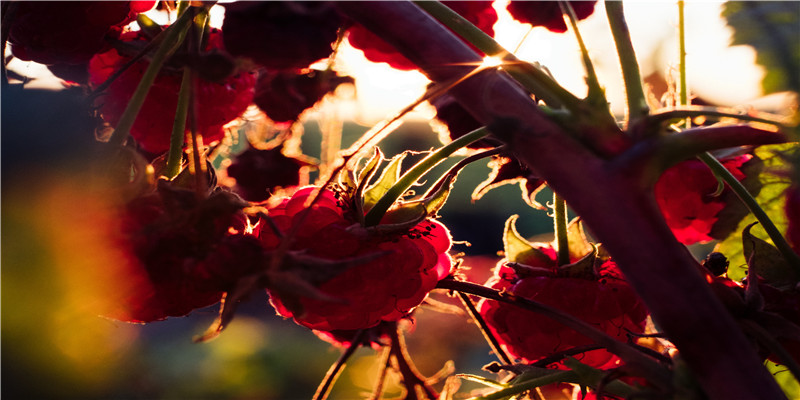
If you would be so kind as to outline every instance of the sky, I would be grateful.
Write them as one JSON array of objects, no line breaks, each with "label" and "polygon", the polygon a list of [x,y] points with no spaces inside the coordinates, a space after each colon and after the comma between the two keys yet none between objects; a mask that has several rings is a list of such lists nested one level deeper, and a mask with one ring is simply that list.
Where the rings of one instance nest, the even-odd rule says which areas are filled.
[{"label": "sky", "polygon": [[[755,52],[750,46],[730,46],[731,30],[720,16],[722,1],[697,0],[686,3],[687,55],[689,88],[694,94],[716,104],[726,106],[750,104],[762,109],[760,81],[764,73],[761,67],[755,64]],[[369,125],[391,116],[420,97],[429,81],[418,71],[396,71],[384,63],[374,63],[365,59],[362,52],[345,43],[339,52],[336,68],[357,77],[355,92],[344,95],[347,100],[336,106],[342,118]],[[575,38],[570,32],[557,34],[540,27],[533,28],[513,20],[504,9],[505,1],[496,1],[495,6],[501,18],[495,27],[497,41],[507,49],[514,50],[519,59],[537,61],[547,67],[561,85],[579,96],[585,95],[584,74]],[[675,76],[677,63],[677,6],[675,1],[625,1],[625,11],[643,77],[653,73]],[[612,110],[618,114],[623,114],[624,95],[619,65],[602,3],[598,2],[594,14],[578,25],[588,48],[601,83],[605,88]],[[30,87],[59,87],[59,82],[51,77],[43,66],[14,60],[9,67],[26,75],[46,77],[29,83]],[[212,15],[212,24],[221,25],[225,9],[215,6]],[[433,111],[422,105],[410,118],[431,118]],[[775,99],[765,107],[774,106]]]}]

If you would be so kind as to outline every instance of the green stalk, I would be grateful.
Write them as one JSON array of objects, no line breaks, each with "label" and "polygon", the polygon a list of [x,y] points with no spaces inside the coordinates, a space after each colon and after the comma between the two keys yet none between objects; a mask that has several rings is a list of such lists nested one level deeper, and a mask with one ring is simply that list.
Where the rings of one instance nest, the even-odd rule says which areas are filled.
[{"label": "green stalk", "polygon": [[605,1],[604,3],[610,27],[620,62],[624,85],[626,90],[627,110],[627,121],[635,120],[648,114],[649,110],[644,93],[639,67],[624,14],[622,1]]},{"label": "green stalk", "polygon": [[558,3],[562,11],[574,34],[578,44],[586,74],[586,80],[588,87],[588,92],[587,99],[594,105],[608,109],[608,103],[598,79],[592,62],[584,42],[577,25],[578,19],[572,7],[567,1],[562,0]]},{"label": "green stalk", "polygon": [[514,362],[509,355],[502,348],[499,341],[491,332],[488,325],[478,311],[472,301],[467,294],[457,291],[457,294],[467,310],[470,316],[478,327],[491,349],[502,363],[506,365],[510,365]]},{"label": "green stalk", "polygon": [[688,88],[686,73],[686,57],[685,34],[685,19],[684,14],[685,2],[682,0],[678,0],[679,34],[679,69],[680,73],[679,80],[680,90],[679,97],[681,105],[689,105]]},{"label": "green stalk", "polygon": [[655,110],[654,114],[649,115],[647,122],[649,126],[654,128],[663,122],[675,119],[683,119],[695,117],[717,117],[735,119],[740,121],[757,122],[772,125],[784,129],[793,129],[795,126],[790,125],[788,121],[782,120],[777,116],[761,112],[749,111],[746,115],[735,110],[718,107],[683,105],[663,111]]},{"label": "green stalk", "polygon": [[558,108],[563,104],[567,108],[576,113],[583,108],[581,100],[562,87],[543,71],[527,63],[520,60],[513,54],[498,44],[494,39],[452,10],[438,1],[413,1],[416,5],[487,55],[500,58],[504,61],[503,69],[528,90],[550,106]]},{"label": "green stalk", "polygon": [[522,382],[508,388],[482,396],[473,398],[472,400],[497,400],[506,398],[513,395],[517,394],[543,386],[554,383],[563,382],[574,382],[578,381],[579,377],[577,373],[573,371],[564,371],[560,372],[556,372],[537,378]]},{"label": "green stalk", "polygon": [[109,140],[109,143],[115,146],[120,146],[127,140],[131,129],[152,85],[165,61],[180,45],[183,41],[193,18],[193,13],[189,12],[184,12],[171,26],[167,28],[169,30],[144,73],[133,95],[125,109],[116,127]]},{"label": "green stalk", "polygon": [[192,75],[189,67],[184,67],[175,116],[166,166],[165,176],[170,180],[179,174],[182,161],[182,157],[186,126],[186,120],[189,108],[191,87],[192,83]]},{"label": "green stalk", "polygon": [[705,152],[697,157],[708,166],[716,177],[723,180],[734,192],[759,222],[770,238],[786,260],[795,270],[796,272],[800,273],[800,257],[794,252],[778,229],[766,213],[760,206],[756,200],[738,180],[733,174],[724,167],[725,166],[709,153]]},{"label": "green stalk", "polygon": [[366,226],[374,226],[378,224],[383,216],[389,208],[404,193],[424,174],[440,162],[448,157],[457,150],[466,146],[487,136],[489,132],[486,127],[482,127],[462,136],[443,147],[430,154],[419,162],[402,176],[376,203],[367,213],[364,220]]},{"label": "green stalk", "polygon": [[553,198],[554,220],[554,228],[557,246],[557,262],[559,266],[568,265],[570,262],[569,243],[567,229],[568,225],[567,210],[566,203],[563,198],[554,192]]}]

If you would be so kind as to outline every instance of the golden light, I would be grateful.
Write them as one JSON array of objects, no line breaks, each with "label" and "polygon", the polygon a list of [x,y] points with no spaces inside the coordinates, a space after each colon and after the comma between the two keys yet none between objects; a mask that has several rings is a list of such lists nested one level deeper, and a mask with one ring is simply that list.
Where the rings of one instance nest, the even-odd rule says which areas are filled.
[{"label": "golden light", "polygon": [[504,62],[501,58],[498,57],[488,56],[483,59],[483,61],[480,65],[481,70],[482,69],[487,69],[496,68],[502,66]]}]

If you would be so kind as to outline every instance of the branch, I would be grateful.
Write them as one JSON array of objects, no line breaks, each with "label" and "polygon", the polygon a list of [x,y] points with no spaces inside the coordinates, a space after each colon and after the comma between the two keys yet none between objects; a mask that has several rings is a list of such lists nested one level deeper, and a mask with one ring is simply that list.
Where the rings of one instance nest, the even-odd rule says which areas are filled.
[{"label": "branch", "polygon": [[582,334],[621,358],[627,365],[640,372],[652,382],[665,389],[669,384],[669,377],[665,370],[655,360],[643,354],[624,343],[617,340],[595,327],[579,319],[547,305],[528,299],[516,296],[508,292],[500,291],[470,282],[446,279],[437,283],[437,288],[454,290],[514,305],[521,308],[542,314]]},{"label": "branch", "polygon": [[[750,398],[784,398],[783,393],[763,365],[749,341],[705,281],[699,265],[685,247],[679,243],[665,223],[652,193],[641,186],[640,171],[633,169],[616,169],[611,163],[600,158],[544,115],[534,102],[511,78],[500,71],[485,71],[470,78],[451,90],[451,94],[480,122],[487,125],[495,136],[509,145],[516,157],[535,173],[547,180],[549,185],[564,198],[610,252],[630,283],[644,301],[656,322],[676,346],[711,399]],[[480,57],[423,11],[408,2],[342,2],[336,4],[345,14],[391,44],[436,83],[464,75],[468,66],[480,61]]]},{"label": "branch", "polygon": [[785,143],[791,141],[785,133],[776,129],[764,129],[749,125],[728,125],[724,126],[698,127],[671,134],[660,139],[658,144],[653,150],[663,155],[661,167],[665,168],[675,163],[695,156],[705,152],[727,148],[751,145],[755,146],[762,145]]}]

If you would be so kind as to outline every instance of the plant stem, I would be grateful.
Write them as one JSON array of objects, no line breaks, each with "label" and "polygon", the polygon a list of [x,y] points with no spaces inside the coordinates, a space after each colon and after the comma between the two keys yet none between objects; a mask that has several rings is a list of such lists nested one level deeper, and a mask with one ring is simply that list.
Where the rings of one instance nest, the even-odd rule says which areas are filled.
[{"label": "plant stem", "polygon": [[395,358],[399,372],[401,373],[403,382],[408,392],[406,399],[416,399],[416,392],[415,387],[419,387],[425,394],[428,400],[434,400],[438,398],[436,391],[430,385],[422,374],[417,369],[411,360],[404,338],[398,326],[396,329],[390,331],[391,345],[391,355]]},{"label": "plant stem", "polygon": [[570,263],[570,258],[568,234],[568,219],[566,202],[554,191],[553,196],[554,222],[554,229],[557,247],[557,263],[559,267]]},{"label": "plant stem", "polygon": [[387,375],[387,373],[391,363],[391,347],[384,347],[380,357],[379,370],[377,381],[373,389],[373,391],[368,400],[380,400],[382,395]]},{"label": "plant stem", "polygon": [[562,104],[572,111],[576,111],[582,108],[581,100],[562,87],[542,70],[520,60],[512,53],[501,46],[490,36],[440,2],[436,1],[413,1],[416,5],[470,43],[488,56],[501,58],[504,62],[503,67],[507,72],[532,93],[552,107],[558,107]]},{"label": "plant stem", "polygon": [[698,158],[708,166],[716,177],[723,180],[729,186],[755,217],[783,256],[795,271],[800,275],[800,257],[793,251],[791,247],[766,213],[760,206],[756,200],[730,171],[725,168],[723,164],[709,153],[708,152],[698,155]]},{"label": "plant stem", "polygon": [[586,81],[588,88],[587,100],[596,107],[601,107],[608,111],[608,102],[601,87],[588,51],[581,35],[577,24],[578,19],[572,6],[566,0],[559,0],[558,3],[565,18],[565,22],[569,24],[578,44],[586,74]]},{"label": "plant stem", "polygon": [[322,382],[311,400],[325,400],[329,394],[330,390],[340,374],[343,370],[348,360],[360,346],[363,339],[366,333],[366,329],[360,329],[356,334],[352,340],[350,345],[334,364],[331,366]]},{"label": "plant stem", "polygon": [[631,120],[636,120],[647,115],[649,110],[644,93],[639,67],[624,14],[622,1],[604,1],[607,16],[614,41],[620,62],[623,81],[625,87],[627,104],[626,111],[627,112],[626,119],[629,124]]},{"label": "plant stem", "polygon": [[[710,399],[753,398],[784,398],[782,392],[733,318],[713,292],[699,271],[700,266],[685,246],[678,242],[666,224],[651,193],[641,186],[641,164],[627,154],[638,152],[638,146],[621,149],[626,155],[609,161],[576,140],[568,132],[545,115],[528,94],[519,89],[519,84],[500,72],[489,70],[454,87],[450,92],[480,123],[502,126],[502,135],[498,135],[520,162],[541,177],[566,200],[613,256],[628,281],[646,304],[656,322],[680,351],[683,358],[696,374],[697,380]],[[397,48],[405,56],[420,67],[420,71],[437,83],[447,82],[464,75],[465,63],[480,61],[477,55],[418,7],[404,2],[336,2],[339,10]],[[598,135],[616,135],[610,126],[603,125]]]},{"label": "plant stem", "polygon": [[684,12],[685,4],[684,0],[679,0],[677,4],[678,6],[678,11],[679,51],[679,100],[681,105],[688,105],[689,103],[687,78],[686,69],[686,56],[685,33],[685,21]]},{"label": "plant stem", "polygon": [[[734,192],[756,218],[786,260],[796,272],[800,273],[800,256],[794,252],[780,232],[752,195],[746,189],[714,156],[706,152],[698,155],[698,158],[709,167],[717,178],[725,182]],[[679,19],[680,73],[680,102],[684,107],[690,104],[686,79],[685,21],[684,14],[684,0],[678,1]],[[686,125],[690,128],[690,121],[687,117]]]},{"label": "plant stem", "polygon": [[478,327],[492,350],[501,362],[507,365],[513,364],[513,360],[511,358],[502,348],[497,338],[493,335],[484,319],[482,317],[478,312],[468,295],[467,295],[462,292],[458,291],[457,294],[467,310],[470,316]]},{"label": "plant stem", "polygon": [[648,116],[647,122],[651,127],[673,119],[682,119],[700,116],[716,117],[736,119],[742,121],[756,122],[773,125],[782,128],[795,128],[788,123],[782,121],[776,116],[770,114],[752,111],[747,111],[746,115],[733,109],[727,109],[719,107],[712,107],[691,105],[682,105],[677,107],[661,110],[657,110]]},{"label": "plant stem", "polygon": [[472,400],[498,400],[507,398],[510,396],[517,394],[543,386],[554,383],[563,382],[575,382],[579,377],[577,373],[573,371],[564,371],[560,372],[556,372],[537,378],[515,384],[511,387],[494,392],[486,395],[473,398]]},{"label": "plant stem", "polygon": [[169,32],[165,35],[164,39],[144,73],[134,93],[124,111],[109,141],[109,143],[115,146],[120,146],[127,140],[131,129],[152,85],[165,61],[179,46],[183,41],[193,18],[193,13],[186,10],[172,25],[167,28]]},{"label": "plant stem", "polygon": [[667,387],[669,378],[665,369],[654,360],[628,345],[613,338],[604,332],[589,324],[575,317],[547,305],[528,299],[473,283],[451,279],[443,279],[437,284],[437,288],[454,290],[509,304],[544,315],[584,335],[618,356],[627,364],[636,365],[641,373],[657,385]]},{"label": "plant stem", "polygon": [[364,218],[366,226],[373,226],[379,224],[381,219],[386,212],[396,201],[405,192],[423,175],[440,162],[450,156],[453,152],[485,137],[488,136],[489,132],[486,127],[481,127],[454,140],[443,147],[430,154],[405,173],[376,203],[367,213]]},{"label": "plant stem", "polygon": [[172,131],[169,150],[166,165],[166,169],[165,174],[168,179],[172,179],[179,174],[181,168],[187,116],[190,104],[190,97],[192,81],[192,74],[190,69],[187,65],[184,69],[180,89],[178,96],[176,113]]}]

